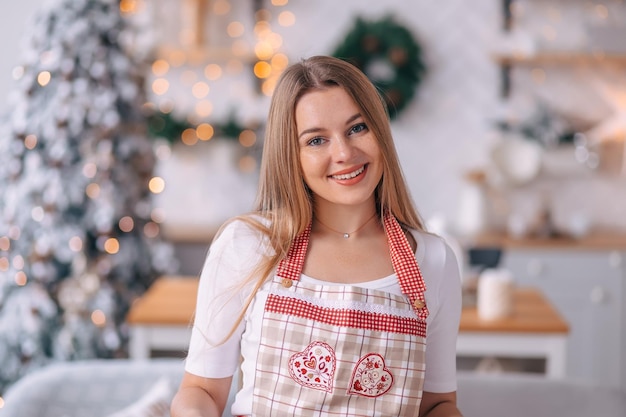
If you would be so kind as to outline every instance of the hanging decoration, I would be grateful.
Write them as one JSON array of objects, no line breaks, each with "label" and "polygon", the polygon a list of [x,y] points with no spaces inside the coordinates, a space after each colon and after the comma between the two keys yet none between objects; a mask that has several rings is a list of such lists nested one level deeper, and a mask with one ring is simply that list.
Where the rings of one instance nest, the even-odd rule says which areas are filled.
[{"label": "hanging decoration", "polygon": [[341,58],[352,63],[362,70],[380,90],[388,106],[391,120],[395,118],[407,105],[414,96],[415,92],[425,73],[426,68],[422,58],[422,49],[408,28],[396,22],[393,17],[388,16],[378,20],[370,21],[357,17],[354,25],[343,41],[332,54],[336,57]]}]

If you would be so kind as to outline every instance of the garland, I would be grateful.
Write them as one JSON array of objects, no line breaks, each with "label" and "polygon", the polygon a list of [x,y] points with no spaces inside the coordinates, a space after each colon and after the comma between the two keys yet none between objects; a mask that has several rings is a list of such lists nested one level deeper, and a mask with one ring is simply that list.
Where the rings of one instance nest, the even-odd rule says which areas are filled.
[{"label": "garland", "polygon": [[376,21],[367,21],[357,16],[354,26],[332,55],[352,63],[364,72],[381,92],[389,110],[391,119],[395,118],[407,105],[413,97],[418,86],[426,70],[422,57],[422,49],[408,29],[394,21],[391,15]]},{"label": "garland", "polygon": [[[171,144],[179,142],[183,132],[187,129],[195,129],[197,126],[184,119],[177,118],[170,113],[164,113],[156,110],[148,119],[148,132],[150,137],[154,139],[158,138],[167,140]],[[232,113],[226,121],[220,124],[219,122],[211,123],[214,129],[214,136],[232,140],[237,140],[242,132],[247,129],[256,130],[258,127],[244,126],[238,123]]]}]

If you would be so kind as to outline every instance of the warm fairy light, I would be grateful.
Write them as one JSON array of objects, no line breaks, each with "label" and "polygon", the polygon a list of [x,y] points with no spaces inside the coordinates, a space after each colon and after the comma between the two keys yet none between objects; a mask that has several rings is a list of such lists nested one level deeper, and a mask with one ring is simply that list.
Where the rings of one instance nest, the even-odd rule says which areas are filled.
[{"label": "warm fairy light", "polygon": [[294,14],[292,12],[288,11],[283,11],[278,15],[278,19],[277,20],[279,25],[284,27],[288,27],[292,26],[296,23],[296,19]]},{"label": "warm fairy light", "polygon": [[213,104],[208,100],[201,100],[196,104],[195,109],[196,114],[201,118],[206,118],[212,114],[213,110]]},{"label": "warm fairy light", "polygon": [[167,74],[170,68],[170,65],[166,60],[162,59],[158,59],[152,63],[152,72],[155,76],[160,77],[161,77]]},{"label": "warm fairy light", "polygon": [[127,233],[132,231],[134,228],[134,221],[132,217],[128,216],[123,216],[120,220],[118,224],[120,230]]},{"label": "warm fairy light", "polygon": [[271,74],[272,69],[270,64],[264,61],[258,61],[254,66],[254,67],[253,71],[256,77],[259,78],[263,79],[268,78]]},{"label": "warm fairy light", "polygon": [[272,0],[271,3],[274,6],[284,6],[288,4],[288,0]]},{"label": "warm fairy light", "polygon": [[253,146],[256,142],[257,137],[256,136],[255,132],[249,129],[246,129],[241,132],[239,136],[239,140],[240,144],[244,147],[249,147]]},{"label": "warm fairy light", "polygon": [[151,213],[151,219],[156,223],[162,223],[165,221],[166,213],[165,215],[165,210],[162,208],[154,208]]},{"label": "warm fairy light", "polygon": [[240,158],[238,166],[239,166],[240,171],[246,173],[250,173],[256,170],[257,163],[253,156],[248,155],[241,158]]},{"label": "warm fairy light", "polygon": [[148,222],[144,227],[144,233],[146,237],[150,238],[154,238],[158,236],[160,230],[159,225],[153,222]]},{"label": "warm fairy light", "polygon": [[288,58],[285,54],[279,53],[277,53],[272,57],[271,62],[272,67],[280,72],[286,68],[288,66],[289,62]]},{"label": "warm fairy light", "polygon": [[163,78],[159,78],[155,80],[154,80],[152,84],[152,88],[153,92],[157,95],[164,95],[169,89],[169,81]]},{"label": "warm fairy light", "polygon": [[20,255],[18,255],[14,257],[12,262],[13,268],[18,269],[16,270],[21,270],[24,268],[25,264],[24,258]]},{"label": "warm fairy light", "polygon": [[216,64],[208,64],[204,69],[204,74],[207,79],[212,81],[216,80],[220,78],[222,74],[222,70],[220,66]]},{"label": "warm fairy light", "polygon": [[279,49],[282,46],[283,42],[283,38],[277,33],[270,33],[266,38],[266,40],[270,46],[271,46],[274,51]]},{"label": "warm fairy light", "polygon": [[31,216],[34,221],[41,222],[44,218],[45,213],[43,207],[39,206],[37,206],[32,208],[31,212]]},{"label": "warm fairy light", "polygon": [[102,310],[97,309],[93,311],[91,315],[91,319],[95,326],[102,327],[106,324],[106,316]]},{"label": "warm fairy light", "polygon": [[228,13],[230,11],[231,7],[229,1],[225,0],[216,0],[213,6],[213,10],[216,15],[224,15]]},{"label": "warm fairy light", "polygon": [[152,178],[151,178],[148,184],[148,186],[151,192],[155,194],[158,194],[164,191],[165,187],[165,182],[163,178],[156,176]]},{"label": "warm fairy light", "polygon": [[43,71],[38,74],[37,79],[38,83],[42,86],[46,86],[50,81],[51,79],[51,75],[49,71]]},{"label": "warm fairy light", "polygon": [[196,134],[196,130],[192,128],[188,128],[183,131],[181,135],[181,141],[185,144],[190,146],[196,144],[198,140],[198,138]]},{"label": "warm fairy light", "polygon": [[265,41],[259,41],[255,46],[254,50],[256,55],[258,59],[263,60],[270,59],[274,52],[274,50],[270,43]]},{"label": "warm fairy light", "polygon": [[255,24],[254,30],[254,34],[258,37],[262,37],[267,36],[267,34],[271,33],[271,28],[268,22],[264,21],[260,21]]},{"label": "warm fairy light", "polygon": [[129,13],[127,14],[135,13],[137,10],[137,1],[135,0],[121,0],[119,6],[121,13]]},{"label": "warm fairy light", "polygon": [[104,249],[107,253],[111,254],[115,254],[119,252],[120,246],[119,241],[115,238],[109,238],[105,241],[104,245]]},{"label": "warm fairy light", "polygon": [[185,64],[187,58],[186,53],[182,50],[173,50],[168,53],[168,59],[167,59],[171,66],[175,67],[179,67]]},{"label": "warm fairy light", "polygon": [[0,237],[0,250],[3,251],[8,251],[10,248],[10,240],[7,236],[4,236]]},{"label": "warm fairy light", "polygon": [[237,21],[232,21],[227,27],[227,33],[230,37],[234,38],[239,37],[243,35],[245,31],[245,27],[244,26],[241,22]]},{"label": "warm fairy light", "polygon": [[26,136],[24,140],[24,144],[27,149],[31,150],[35,148],[37,144],[37,136],[33,134],[30,134]]},{"label": "warm fairy light", "polygon": [[209,94],[210,88],[208,84],[204,82],[200,81],[194,84],[192,88],[192,94],[195,98],[200,99],[204,98]]},{"label": "warm fairy light", "polygon": [[0,271],[4,271],[2,272],[8,271],[9,266],[10,264],[8,258],[4,257],[0,257]]},{"label": "warm fairy light", "polygon": [[20,271],[15,274],[15,283],[19,286],[24,286],[26,285],[28,280],[27,275],[22,271]]},{"label": "warm fairy light", "polygon": [[87,185],[85,192],[88,197],[92,199],[96,199],[99,197],[100,193],[100,188],[99,184],[95,183],[91,183]]},{"label": "warm fairy light", "polygon": [[267,96],[271,96],[275,88],[277,80],[276,78],[272,78],[265,80],[262,84],[261,89],[262,93]]},{"label": "warm fairy light", "polygon": [[95,163],[89,162],[83,166],[82,172],[83,174],[86,178],[94,178],[97,172],[97,167]]},{"label": "warm fairy light", "polygon": [[79,252],[82,250],[83,246],[83,242],[81,238],[77,236],[71,237],[68,243],[69,248],[74,252]]},{"label": "warm fairy light", "polygon": [[201,123],[203,124],[198,125],[196,129],[196,133],[198,138],[203,141],[205,141],[209,140],[213,137],[214,133],[214,129],[210,124],[206,123]]}]

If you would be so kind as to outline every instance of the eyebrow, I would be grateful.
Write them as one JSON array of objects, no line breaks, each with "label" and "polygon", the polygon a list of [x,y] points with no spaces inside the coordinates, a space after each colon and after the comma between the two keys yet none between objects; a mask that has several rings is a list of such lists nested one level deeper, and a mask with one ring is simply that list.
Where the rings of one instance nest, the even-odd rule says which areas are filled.
[{"label": "eyebrow", "polygon": [[[306,134],[318,132],[324,129],[318,127],[314,127],[305,130],[301,132],[298,136],[298,138],[300,138]],[[350,124],[352,122],[357,119],[361,118],[363,116],[359,113],[357,113],[352,116],[346,120],[346,125]]]}]

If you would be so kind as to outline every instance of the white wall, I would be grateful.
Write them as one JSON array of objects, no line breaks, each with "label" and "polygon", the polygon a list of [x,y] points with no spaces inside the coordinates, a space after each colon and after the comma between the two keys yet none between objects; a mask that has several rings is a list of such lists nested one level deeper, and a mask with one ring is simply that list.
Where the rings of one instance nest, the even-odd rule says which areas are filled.
[{"label": "white wall", "polygon": [[[324,0],[308,1],[292,0],[287,7],[296,15],[296,26],[276,29],[284,38],[283,50],[293,61],[309,55],[330,53],[343,38],[357,15],[372,19],[390,13],[412,30],[422,46],[428,70],[414,100],[392,125],[399,153],[412,194],[422,215],[428,219],[440,213],[452,224],[457,216],[461,189],[464,185],[463,176],[466,170],[487,165],[494,138],[491,122],[505,109],[517,100],[532,102],[533,93],[585,114],[592,114],[596,109],[605,107],[594,86],[599,77],[609,80],[609,84],[618,85],[625,83],[621,68],[584,67],[548,75],[548,81],[532,91],[533,83],[524,72],[517,72],[514,81],[514,96],[507,101],[499,98],[500,74],[490,53],[501,38],[501,0],[449,0],[438,2],[426,1],[390,0],[382,2],[364,2],[360,0]],[[626,219],[616,211],[607,211],[605,201],[621,195],[622,180],[602,181],[587,178],[584,183],[576,179],[542,186],[552,189],[553,207],[564,217],[573,205],[580,205],[580,192],[589,196],[587,206],[593,221],[607,227],[626,229]],[[5,98],[11,87],[11,70],[18,63],[19,43],[34,12],[45,0],[22,0],[18,2],[0,1],[0,98]],[[233,105],[246,108],[229,90],[217,87],[212,90],[212,99],[222,111]],[[567,38],[569,24],[560,28],[562,38]],[[255,106],[254,111],[264,113],[263,106]],[[534,198],[535,190],[530,189],[527,196]],[[233,198],[227,195],[216,198]],[[245,0],[230,0],[237,3]],[[626,196],[621,200],[626,204]]]}]

